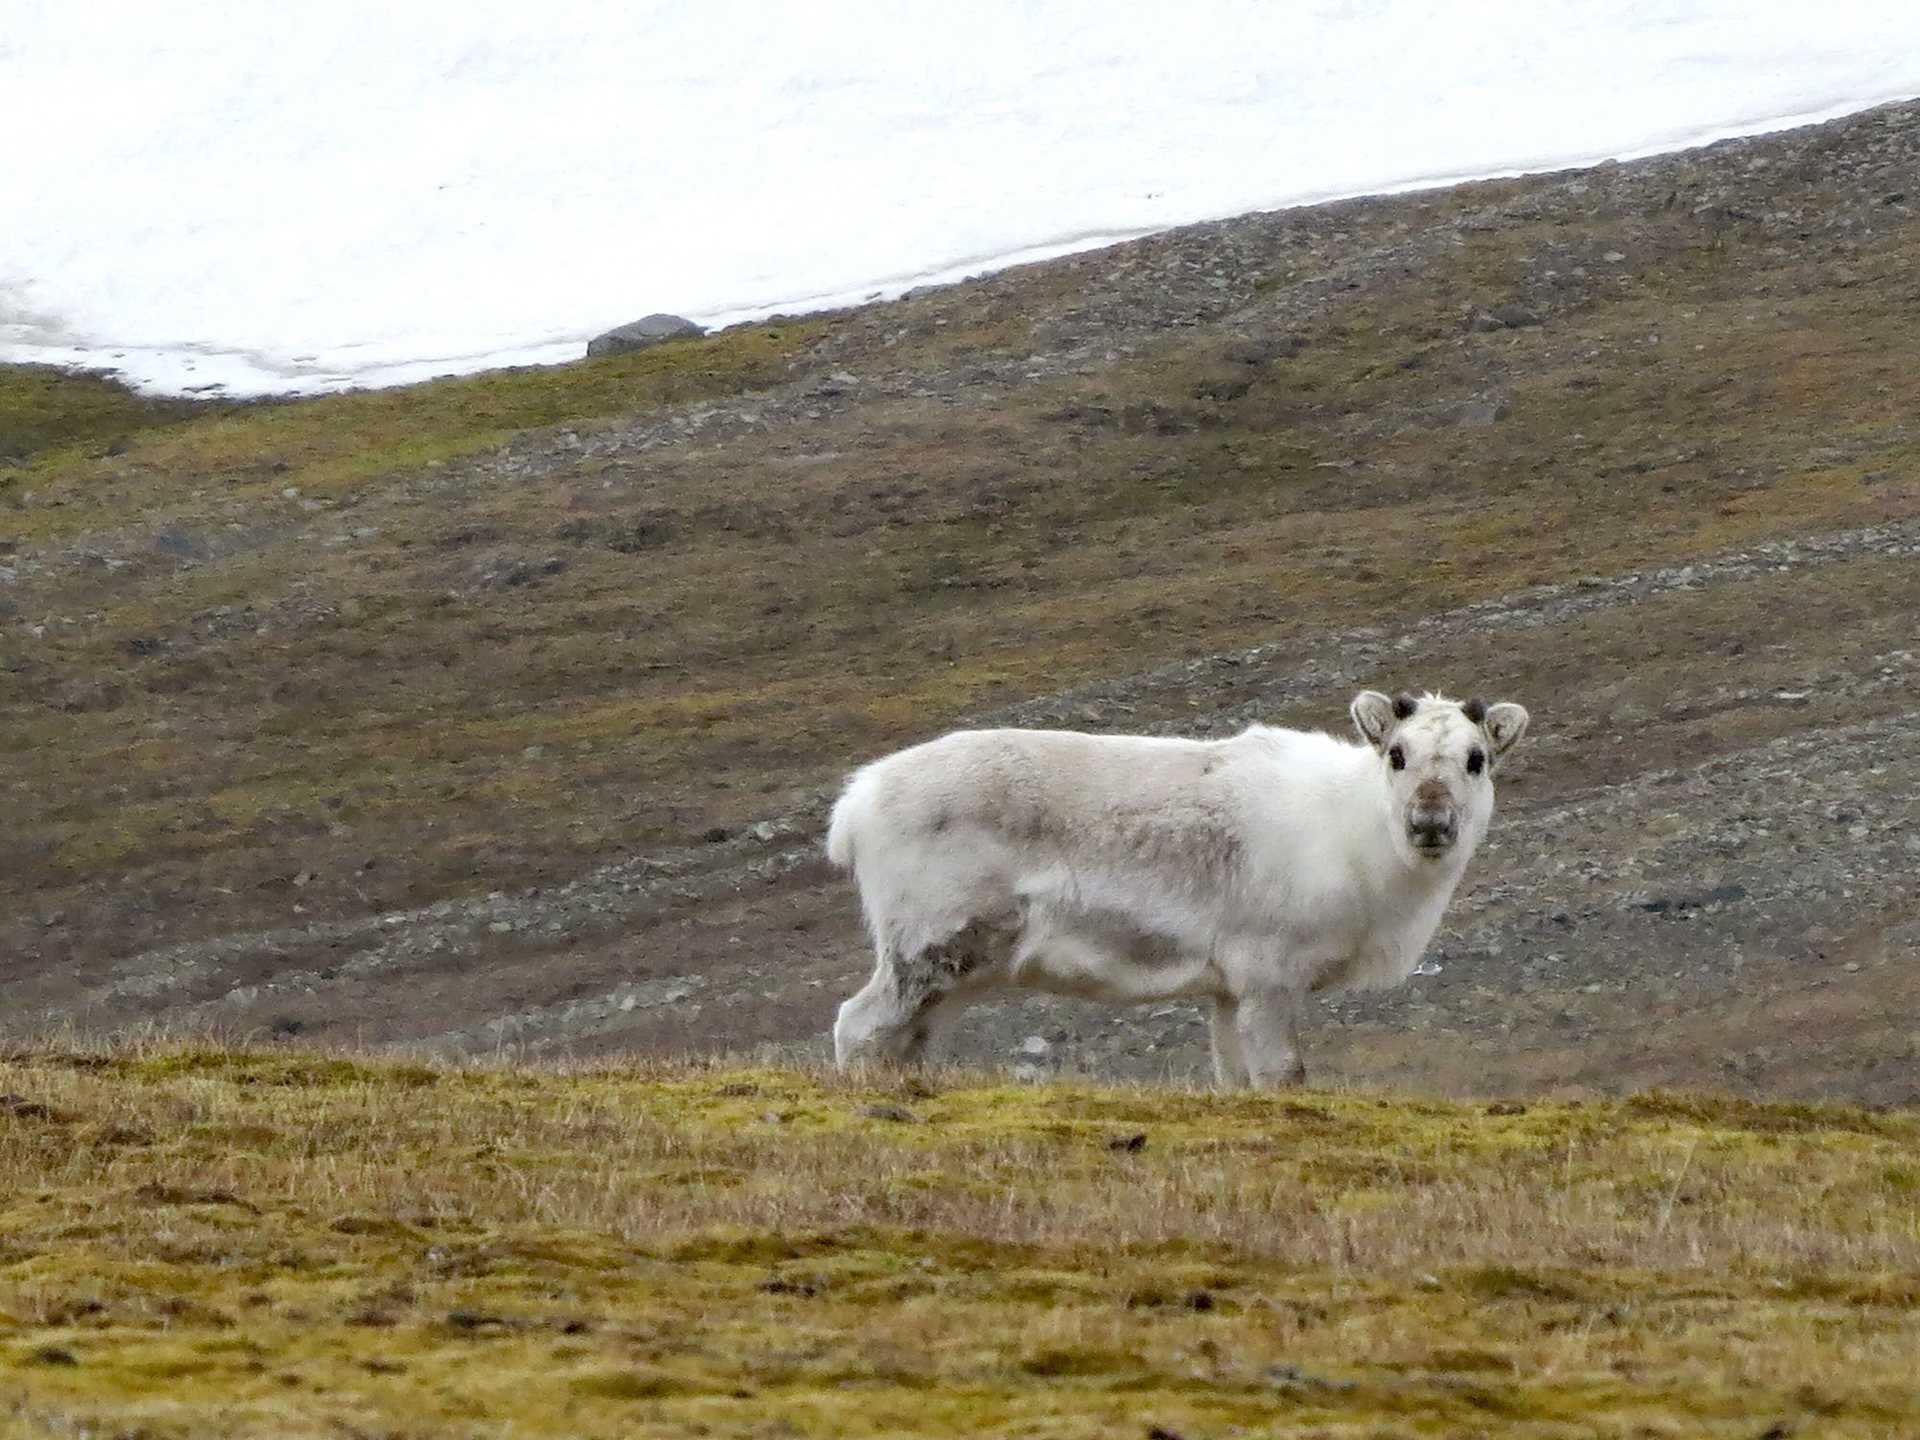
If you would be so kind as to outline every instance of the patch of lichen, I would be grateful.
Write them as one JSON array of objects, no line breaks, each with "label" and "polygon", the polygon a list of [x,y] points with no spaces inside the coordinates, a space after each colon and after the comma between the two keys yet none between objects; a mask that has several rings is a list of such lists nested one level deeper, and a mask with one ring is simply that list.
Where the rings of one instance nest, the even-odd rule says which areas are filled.
[{"label": "patch of lichen", "polygon": [[1346,1094],[1239,1096],[1074,1085],[1011,1086],[957,1073],[910,1079],[657,1063],[557,1071],[159,1045],[137,1050],[25,1050],[0,1063],[0,1360],[13,1401],[7,1434],[90,1426],[155,1434],[524,1433],[891,1435],[1177,1433],[1419,1434],[1498,1425],[1504,1434],[1742,1434],[1810,1421],[1834,1436],[1883,1434],[1920,1419],[1905,1363],[1920,1335],[1920,1228],[1896,1175],[1920,1138],[1920,1116],[1670,1095],[1512,1111]]}]

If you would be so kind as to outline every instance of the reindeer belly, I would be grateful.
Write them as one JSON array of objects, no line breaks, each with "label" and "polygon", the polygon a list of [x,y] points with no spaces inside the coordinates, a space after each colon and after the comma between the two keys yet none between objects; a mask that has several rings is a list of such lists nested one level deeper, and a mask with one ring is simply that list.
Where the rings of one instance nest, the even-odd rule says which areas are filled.
[{"label": "reindeer belly", "polygon": [[1113,911],[1034,905],[1014,955],[1010,977],[1014,984],[1057,993],[1122,1003],[1160,999],[1211,991],[1211,968],[1205,952],[1182,944],[1178,937],[1145,929],[1134,918]]}]

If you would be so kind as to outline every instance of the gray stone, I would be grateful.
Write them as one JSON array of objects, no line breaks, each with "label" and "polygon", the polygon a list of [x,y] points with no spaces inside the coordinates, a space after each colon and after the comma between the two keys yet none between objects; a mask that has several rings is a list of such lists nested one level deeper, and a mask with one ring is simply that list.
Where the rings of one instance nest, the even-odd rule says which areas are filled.
[{"label": "gray stone", "polygon": [[862,1106],[856,1112],[859,1116],[893,1123],[910,1124],[924,1123],[921,1117],[901,1105],[886,1103],[875,1103]]},{"label": "gray stone", "polygon": [[204,558],[206,553],[205,548],[197,539],[178,529],[170,528],[156,535],[153,542],[154,548],[161,553],[176,558],[190,560]]},{"label": "gray stone", "polygon": [[1523,328],[1540,325],[1542,321],[1539,314],[1528,307],[1515,303],[1505,303],[1485,309],[1476,310],[1470,318],[1470,328],[1482,332],[1513,328]]},{"label": "gray stone", "polygon": [[706,333],[704,328],[680,316],[664,313],[655,313],[605,332],[588,342],[586,354],[590,358],[621,354],[646,348],[670,339],[701,337]]}]

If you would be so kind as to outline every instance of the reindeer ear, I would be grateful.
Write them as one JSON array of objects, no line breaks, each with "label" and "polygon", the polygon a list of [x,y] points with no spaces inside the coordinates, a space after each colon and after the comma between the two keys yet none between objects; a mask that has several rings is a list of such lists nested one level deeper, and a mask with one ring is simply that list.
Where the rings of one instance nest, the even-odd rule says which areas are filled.
[{"label": "reindeer ear", "polygon": [[1396,722],[1396,702],[1380,692],[1368,690],[1357,695],[1350,705],[1350,713],[1357,730],[1365,741],[1377,750],[1383,748],[1387,736]]},{"label": "reindeer ear", "polygon": [[1502,755],[1518,742],[1526,730],[1530,719],[1528,711],[1518,703],[1502,702],[1489,707],[1486,713],[1485,725],[1496,756]]}]

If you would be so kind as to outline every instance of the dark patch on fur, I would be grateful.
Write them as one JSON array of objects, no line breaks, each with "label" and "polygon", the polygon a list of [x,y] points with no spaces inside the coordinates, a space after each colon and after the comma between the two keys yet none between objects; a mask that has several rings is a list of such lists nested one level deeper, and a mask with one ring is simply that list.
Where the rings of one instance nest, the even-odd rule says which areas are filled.
[{"label": "dark patch on fur", "polygon": [[942,807],[936,810],[929,821],[929,828],[931,834],[938,835],[942,834],[949,829],[952,823],[952,816],[946,808]]},{"label": "dark patch on fur", "polygon": [[915,998],[915,1004],[929,1004],[944,996],[975,971],[1004,957],[1013,941],[1015,932],[1008,922],[977,919],[943,941],[926,947],[914,955],[895,957],[892,968],[903,995]]},{"label": "dark patch on fur", "polygon": [[943,996],[935,995],[925,1000],[911,1023],[902,1043],[902,1054],[911,1057],[918,1057],[924,1054],[931,1041],[930,1012]]},{"label": "dark patch on fur", "polygon": [[1393,712],[1396,719],[1404,720],[1412,716],[1418,708],[1419,701],[1410,694],[1403,692],[1394,697],[1393,704]]},{"label": "dark patch on fur", "polygon": [[1007,823],[1008,830],[1019,840],[1036,844],[1048,841],[1053,837],[1057,827],[1053,816],[1046,805],[1030,800],[1025,800],[1012,810]]},{"label": "dark patch on fur", "polygon": [[1142,930],[1125,911],[1084,908],[1060,914],[1059,920],[1067,931],[1133,966],[1149,969],[1170,967],[1186,962],[1186,954],[1175,937]]},{"label": "dark patch on fur", "polygon": [[1487,710],[1486,702],[1478,697],[1468,699],[1462,706],[1462,710],[1467,719],[1476,725],[1484,724]]},{"label": "dark patch on fur", "polygon": [[897,997],[909,1008],[910,1016],[897,1039],[899,1057],[917,1062],[932,1041],[935,1010],[974,972],[1006,958],[1018,933],[1010,918],[999,920],[976,920],[946,939],[910,955],[894,955],[889,966]]}]

